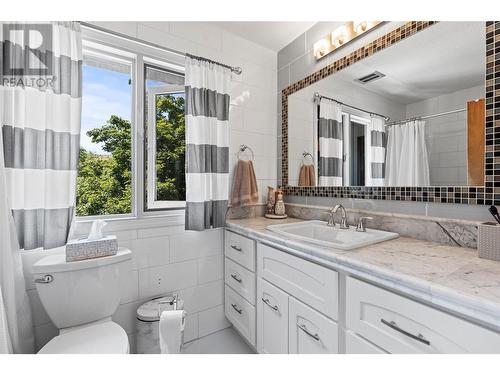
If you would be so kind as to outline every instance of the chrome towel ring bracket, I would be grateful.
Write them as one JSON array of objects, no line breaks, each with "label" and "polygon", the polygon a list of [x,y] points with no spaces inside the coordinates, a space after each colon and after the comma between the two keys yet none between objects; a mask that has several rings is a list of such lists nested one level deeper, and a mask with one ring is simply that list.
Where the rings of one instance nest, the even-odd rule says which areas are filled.
[{"label": "chrome towel ring bracket", "polygon": [[249,151],[251,155],[251,159],[247,159],[253,161],[254,159],[254,153],[252,149],[248,146],[244,144],[243,144],[239,146],[239,150],[237,154],[238,159],[242,161],[241,156],[244,152],[248,150]]}]

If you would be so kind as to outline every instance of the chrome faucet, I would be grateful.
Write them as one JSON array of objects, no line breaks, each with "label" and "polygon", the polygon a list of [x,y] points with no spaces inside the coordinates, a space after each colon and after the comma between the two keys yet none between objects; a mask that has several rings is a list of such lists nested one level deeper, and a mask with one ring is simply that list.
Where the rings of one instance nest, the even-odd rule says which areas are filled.
[{"label": "chrome faucet", "polygon": [[331,210],[328,214],[329,215],[327,223],[327,226],[331,227],[335,227],[336,226],[334,218],[334,214]]},{"label": "chrome faucet", "polygon": [[330,226],[334,227],[335,225],[334,219],[334,215],[340,208],[341,210],[341,220],[339,228],[342,229],[348,229],[349,227],[347,219],[347,213],[345,209],[341,204],[336,204],[332,209],[329,214],[329,219],[327,225]]},{"label": "chrome faucet", "polygon": [[366,232],[365,223],[366,220],[373,220],[373,218],[371,217],[360,217],[359,220],[358,224],[356,228],[356,231],[359,232]]}]

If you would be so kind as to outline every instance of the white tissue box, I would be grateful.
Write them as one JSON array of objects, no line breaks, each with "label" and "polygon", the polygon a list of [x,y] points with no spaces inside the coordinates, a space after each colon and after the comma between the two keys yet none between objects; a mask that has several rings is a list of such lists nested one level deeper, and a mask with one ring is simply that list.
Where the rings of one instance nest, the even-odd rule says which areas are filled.
[{"label": "white tissue box", "polygon": [[118,248],[117,238],[113,235],[109,235],[97,240],[80,239],[69,241],[66,246],[66,261],[69,262],[95,258],[116,255]]}]

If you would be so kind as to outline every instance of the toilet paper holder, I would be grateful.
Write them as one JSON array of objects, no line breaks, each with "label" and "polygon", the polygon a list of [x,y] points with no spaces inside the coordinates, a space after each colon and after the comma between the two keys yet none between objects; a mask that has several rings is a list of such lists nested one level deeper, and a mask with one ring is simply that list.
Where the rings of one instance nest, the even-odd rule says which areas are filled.
[{"label": "toilet paper holder", "polygon": [[[178,294],[174,292],[171,296],[167,296],[162,299],[158,301],[158,317],[160,317],[162,312],[165,311],[174,310],[178,310],[178,301],[179,303]],[[182,318],[182,322],[183,324],[188,313],[185,311],[183,311]]]},{"label": "toilet paper holder", "polygon": [[[158,302],[159,316],[163,310],[177,310],[178,300],[178,295],[179,294],[175,293],[170,296],[167,296],[160,300]],[[163,308],[161,307],[166,305],[169,306],[173,306],[170,308]]]}]

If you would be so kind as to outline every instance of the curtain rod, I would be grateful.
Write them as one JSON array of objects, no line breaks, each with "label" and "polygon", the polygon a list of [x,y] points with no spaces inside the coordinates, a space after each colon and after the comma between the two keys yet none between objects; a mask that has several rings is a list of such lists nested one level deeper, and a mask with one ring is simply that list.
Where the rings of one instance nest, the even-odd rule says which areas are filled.
[{"label": "curtain rod", "polygon": [[415,117],[402,120],[395,121],[391,123],[386,125],[386,126],[390,126],[397,125],[405,123],[409,121],[422,120],[441,116],[451,114],[467,111],[466,107],[461,109],[453,110],[434,114],[430,115]]},{"label": "curtain rod", "polygon": [[80,21],[81,26],[90,29],[100,32],[110,34],[119,37],[123,39],[131,40],[138,43],[161,50],[181,56],[185,56],[193,58],[199,60],[210,62],[224,67],[230,69],[234,73],[238,75],[242,73],[242,67],[235,67],[224,64],[210,59],[199,56],[192,55],[188,53],[182,52],[166,47],[150,42],[142,40],[138,38],[126,35],[118,32],[112,31],[102,27],[91,24],[86,22]]},{"label": "curtain rod", "polygon": [[366,113],[373,115],[379,116],[387,121],[391,118],[390,117],[373,112],[368,111],[339,101],[333,98],[328,97],[322,95],[315,91],[314,95],[314,99],[315,101],[319,101],[321,99],[325,99],[333,101],[343,106],[347,107]]}]

